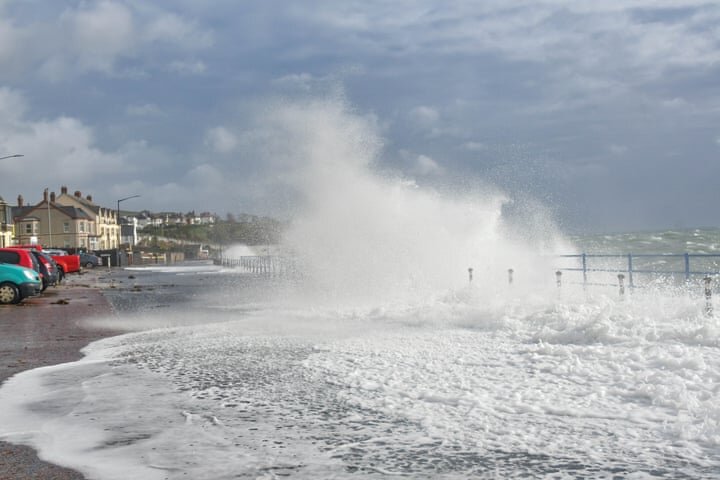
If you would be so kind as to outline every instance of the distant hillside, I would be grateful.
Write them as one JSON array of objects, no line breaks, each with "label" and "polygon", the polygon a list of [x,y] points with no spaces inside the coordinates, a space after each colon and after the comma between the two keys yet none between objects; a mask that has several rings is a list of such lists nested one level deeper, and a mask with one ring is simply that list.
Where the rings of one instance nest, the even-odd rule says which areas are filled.
[{"label": "distant hillside", "polygon": [[155,236],[199,243],[206,243],[218,245],[231,245],[240,243],[247,245],[262,245],[278,243],[284,225],[275,219],[264,217],[252,217],[247,221],[220,221],[214,224],[204,225],[189,225],[183,224],[163,226],[148,226],[138,232],[143,236]]}]

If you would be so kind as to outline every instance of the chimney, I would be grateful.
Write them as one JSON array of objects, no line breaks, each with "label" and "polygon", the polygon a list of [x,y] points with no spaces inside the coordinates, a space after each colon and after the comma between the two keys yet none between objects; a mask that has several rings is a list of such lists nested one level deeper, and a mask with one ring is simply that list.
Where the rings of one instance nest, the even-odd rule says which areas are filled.
[{"label": "chimney", "polygon": [[75,197],[80,198],[82,197],[82,195],[80,191],[75,191],[74,194]]},{"label": "chimney", "polygon": [[86,198],[88,201],[92,203],[92,197],[91,195],[87,195]]},{"label": "chimney", "polygon": [[43,193],[43,200],[46,204],[48,201],[48,189],[45,189]]},{"label": "chimney", "polygon": [[55,203],[56,199],[56,194],[55,192],[51,192],[50,197],[50,201],[53,203]]},{"label": "chimney", "polygon": [[22,195],[18,195],[17,199],[18,207],[23,207],[24,205],[24,200]]},{"label": "chimney", "polygon": [[61,189],[61,194],[67,194],[68,191],[67,186],[62,186]]}]

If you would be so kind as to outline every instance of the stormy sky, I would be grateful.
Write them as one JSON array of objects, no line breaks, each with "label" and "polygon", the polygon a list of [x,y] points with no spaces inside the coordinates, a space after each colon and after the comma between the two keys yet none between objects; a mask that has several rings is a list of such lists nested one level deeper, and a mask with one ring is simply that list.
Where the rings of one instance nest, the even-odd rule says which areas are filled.
[{"label": "stormy sky", "polygon": [[[720,3],[712,1],[639,0],[591,2],[557,0],[535,1],[293,1],[0,0],[0,155],[23,154],[24,158],[0,160],[0,196],[14,203],[18,193],[35,204],[46,187],[59,192],[61,184],[92,195],[96,202],[114,209],[117,198],[142,195],[123,204],[123,209],[138,209],[282,215],[292,198],[275,179],[283,174],[271,156],[296,150],[291,138],[267,120],[287,106],[319,101],[340,104],[344,115],[363,120],[375,145],[373,168],[438,189],[490,183],[512,198],[532,198],[544,203],[567,230],[611,231],[720,225]],[[307,128],[333,128],[315,118],[316,108]]]}]

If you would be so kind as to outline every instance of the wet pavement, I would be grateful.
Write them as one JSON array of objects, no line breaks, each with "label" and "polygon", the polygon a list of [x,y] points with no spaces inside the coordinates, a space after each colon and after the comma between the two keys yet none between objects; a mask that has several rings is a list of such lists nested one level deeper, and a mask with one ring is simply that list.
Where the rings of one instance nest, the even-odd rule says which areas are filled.
[{"label": "wet pavement", "polygon": [[[19,372],[44,366],[74,361],[82,357],[80,350],[92,341],[118,333],[114,331],[92,328],[92,318],[113,315],[113,308],[101,292],[107,285],[102,278],[108,272],[90,271],[86,273],[70,275],[62,285],[48,288],[41,296],[30,298],[17,305],[0,305],[0,383]],[[77,472],[40,461],[32,448],[0,442],[0,480],[39,479],[76,480],[85,478]]]},{"label": "wet pavement", "polygon": [[[27,299],[17,305],[0,305],[0,384],[20,371],[79,360],[82,356],[80,350],[93,341],[125,332],[108,328],[108,317],[159,309],[193,311],[201,314],[208,303],[218,296],[247,297],[264,297],[269,286],[268,279],[257,276],[215,275],[213,271],[204,272],[200,265],[201,273],[170,275],[150,268],[134,270],[97,268],[68,276],[63,284],[49,288],[40,296]],[[0,480],[38,479],[83,480],[83,476],[77,472],[44,462],[38,458],[33,449],[0,441]]]}]

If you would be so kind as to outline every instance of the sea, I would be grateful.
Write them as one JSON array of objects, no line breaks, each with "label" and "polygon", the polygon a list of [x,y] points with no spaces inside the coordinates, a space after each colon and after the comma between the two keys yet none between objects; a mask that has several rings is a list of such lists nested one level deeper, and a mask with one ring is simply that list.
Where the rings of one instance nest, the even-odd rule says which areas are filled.
[{"label": "sea", "polygon": [[[556,283],[557,266],[569,260],[561,254],[618,254],[623,268],[626,254],[720,254],[720,229],[706,229],[568,236],[561,252],[537,254],[538,272],[529,275],[514,262],[512,283],[505,268],[493,273],[476,263],[472,280],[463,264],[447,289],[423,288],[419,278],[388,279],[372,267],[384,291],[395,285],[395,295],[378,295],[375,286],[349,282],[361,292],[330,291],[301,269],[262,273],[204,262],[127,268],[100,275],[116,314],[86,321],[90,327],[123,329],[128,333],[91,343],[80,361],[22,372],[0,387],[0,439],[33,446],[43,459],[81,471],[88,479],[438,478],[443,479],[488,478],[719,478],[720,470],[720,306],[715,298],[706,299],[702,281],[685,282],[682,264],[677,268],[680,281],[640,284],[621,295],[618,284],[581,280],[581,272],[566,270],[562,285]],[[237,254],[267,254],[274,247],[236,247]],[[713,293],[717,295],[718,276],[713,276]]]}]

